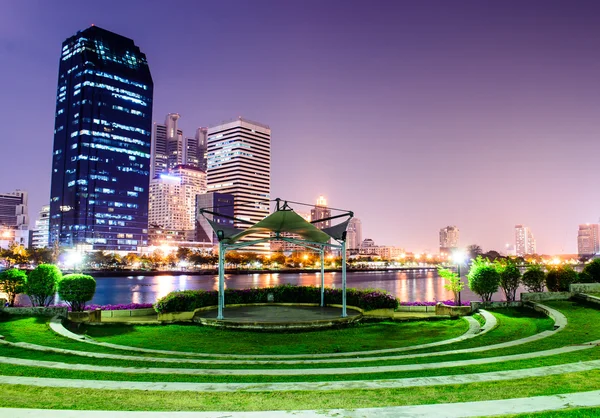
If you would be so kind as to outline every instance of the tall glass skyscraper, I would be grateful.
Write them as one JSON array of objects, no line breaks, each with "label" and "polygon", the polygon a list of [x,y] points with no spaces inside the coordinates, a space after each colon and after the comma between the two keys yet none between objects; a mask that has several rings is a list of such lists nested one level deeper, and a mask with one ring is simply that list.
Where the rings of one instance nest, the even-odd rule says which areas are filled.
[{"label": "tall glass skyscraper", "polygon": [[58,240],[62,246],[82,246],[99,250],[132,251],[147,245],[148,205],[152,117],[153,82],[145,56],[132,40],[93,25],[66,40],[63,44],[59,68],[53,156],[50,215],[50,242]]}]

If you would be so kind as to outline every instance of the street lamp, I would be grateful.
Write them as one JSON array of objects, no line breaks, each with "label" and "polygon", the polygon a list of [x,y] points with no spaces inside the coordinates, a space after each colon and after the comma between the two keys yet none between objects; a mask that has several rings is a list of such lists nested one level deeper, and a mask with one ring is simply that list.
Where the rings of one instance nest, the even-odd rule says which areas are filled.
[{"label": "street lamp", "polygon": [[[452,257],[453,261],[457,266],[457,274],[460,281],[461,278],[461,272],[460,268],[465,259],[465,255],[463,251],[459,250],[457,250],[453,252]],[[461,294],[459,290],[458,295],[458,302],[460,306],[461,304]]]}]

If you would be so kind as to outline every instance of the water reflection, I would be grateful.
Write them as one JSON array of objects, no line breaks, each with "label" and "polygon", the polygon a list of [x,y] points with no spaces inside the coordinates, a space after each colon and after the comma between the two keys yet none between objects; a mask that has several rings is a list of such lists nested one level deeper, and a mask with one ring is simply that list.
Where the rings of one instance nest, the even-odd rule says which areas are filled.
[{"label": "water reflection", "polygon": [[[97,290],[92,303],[101,304],[152,303],[172,291],[193,289],[218,290],[218,275],[186,275],[174,276],[165,274],[158,276],[105,277],[97,279]],[[405,302],[447,300],[453,298],[452,293],[444,288],[444,280],[434,271],[419,270],[420,271],[356,272],[347,273],[348,287],[383,289]],[[274,273],[226,275],[225,288],[236,289],[273,286],[281,284],[306,285],[320,286],[320,273]],[[341,288],[341,273],[332,272],[324,274],[325,287]],[[480,299],[466,288],[462,293],[463,301]],[[28,297],[20,295],[16,303],[29,304]],[[496,294],[493,300],[504,300],[504,294]]]}]

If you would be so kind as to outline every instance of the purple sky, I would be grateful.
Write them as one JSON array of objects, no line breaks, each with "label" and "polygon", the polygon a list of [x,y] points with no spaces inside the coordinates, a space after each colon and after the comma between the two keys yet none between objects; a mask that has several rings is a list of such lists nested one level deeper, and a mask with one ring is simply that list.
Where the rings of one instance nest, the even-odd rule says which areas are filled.
[{"label": "purple sky", "polygon": [[514,241],[514,224],[529,225],[537,240],[539,253],[575,253],[578,223],[597,222],[600,215],[598,184],[600,139],[600,3],[579,1],[278,1],[35,1],[3,2],[0,17],[0,112],[2,116],[0,174],[2,192],[18,188],[29,190],[32,224],[41,205],[48,201],[58,63],[62,41],[92,23],[134,39],[147,56],[155,84],[154,120],[162,122],[166,113],[179,112],[184,133],[240,115],[272,126],[272,196],[311,203],[323,193],[331,206],[350,209],[362,220],[363,234],[380,244],[400,245],[414,251],[437,250],[439,228],[456,224],[461,230],[461,245],[478,244],[485,250],[502,250],[505,243]]}]

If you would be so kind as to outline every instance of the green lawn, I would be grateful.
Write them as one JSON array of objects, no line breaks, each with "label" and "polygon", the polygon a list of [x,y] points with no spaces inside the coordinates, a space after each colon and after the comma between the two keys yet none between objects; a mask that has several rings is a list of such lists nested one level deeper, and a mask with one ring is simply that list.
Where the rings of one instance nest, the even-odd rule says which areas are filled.
[{"label": "green lawn", "polygon": [[173,325],[141,326],[119,325],[91,326],[86,328],[86,334],[99,341],[123,345],[155,349],[207,353],[238,354],[271,354],[278,355],[350,352],[393,348],[433,342],[453,338],[464,334],[468,328],[468,323],[464,320],[444,320],[442,321],[396,322],[367,323],[353,325],[345,328],[299,332],[274,333],[254,331],[222,329],[195,325]]},{"label": "green lawn", "polygon": [[354,409],[359,408],[489,400],[519,397],[538,396],[595,390],[600,386],[600,373],[594,371],[511,381],[379,390],[348,390],[344,391],[310,392],[292,391],[288,392],[216,393],[168,392],[125,390],[114,391],[83,389],[44,388],[16,385],[0,385],[0,407],[67,409],[140,410],[171,411],[181,410],[198,411],[288,410],[295,409],[324,409],[337,408]]}]

